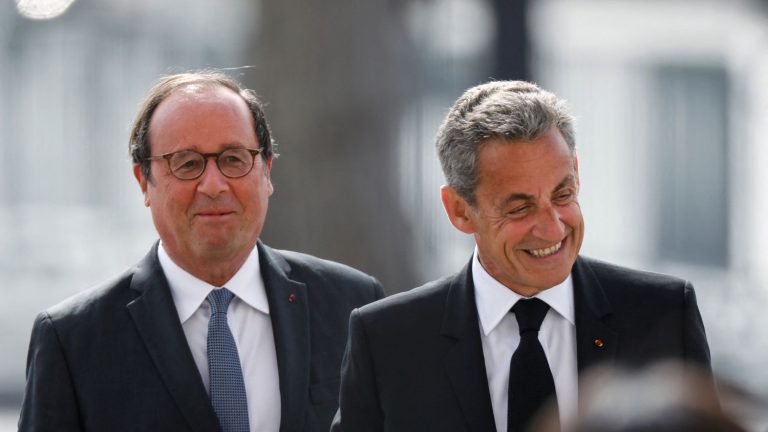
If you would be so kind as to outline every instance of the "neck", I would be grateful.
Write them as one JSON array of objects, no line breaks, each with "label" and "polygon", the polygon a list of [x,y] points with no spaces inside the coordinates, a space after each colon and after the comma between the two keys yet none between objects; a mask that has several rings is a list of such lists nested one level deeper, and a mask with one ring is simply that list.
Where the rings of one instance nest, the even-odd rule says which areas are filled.
[{"label": "neck", "polygon": [[238,272],[250,255],[250,250],[244,253],[239,253],[229,256],[216,256],[216,255],[188,257],[176,256],[166,249],[169,257],[180,267],[184,270],[197,278],[217,287],[222,287]]}]

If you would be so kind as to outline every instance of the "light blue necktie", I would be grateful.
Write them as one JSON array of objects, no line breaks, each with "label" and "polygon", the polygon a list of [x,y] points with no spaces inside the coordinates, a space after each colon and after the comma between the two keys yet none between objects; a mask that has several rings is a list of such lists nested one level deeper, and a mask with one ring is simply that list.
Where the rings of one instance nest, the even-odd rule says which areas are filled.
[{"label": "light blue necktie", "polygon": [[227,321],[227,310],[234,294],[225,288],[211,290],[207,298],[211,306],[211,315],[208,327],[207,350],[208,355],[210,400],[224,432],[249,432],[248,408],[243,376],[236,345]]}]

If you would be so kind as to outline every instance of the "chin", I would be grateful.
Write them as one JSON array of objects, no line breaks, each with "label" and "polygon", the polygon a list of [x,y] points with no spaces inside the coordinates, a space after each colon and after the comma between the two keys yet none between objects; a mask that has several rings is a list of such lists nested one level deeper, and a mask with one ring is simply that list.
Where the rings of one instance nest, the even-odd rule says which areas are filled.
[{"label": "chin", "polygon": [[233,245],[231,241],[202,241],[197,243],[197,249],[200,256],[218,256],[227,255],[238,248],[234,245]]},{"label": "chin", "polygon": [[570,273],[570,268],[569,271],[558,272],[550,272],[539,277],[532,277],[530,286],[536,287],[540,290],[545,290],[553,287],[561,283],[566,280]]}]

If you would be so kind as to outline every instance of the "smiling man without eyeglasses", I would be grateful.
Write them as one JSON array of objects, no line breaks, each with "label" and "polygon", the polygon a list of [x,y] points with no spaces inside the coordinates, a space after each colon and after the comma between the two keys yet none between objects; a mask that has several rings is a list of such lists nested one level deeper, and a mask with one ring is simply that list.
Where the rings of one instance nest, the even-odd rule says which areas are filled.
[{"label": "smiling man without eyeglasses", "polygon": [[550,421],[569,421],[577,415],[579,373],[598,363],[643,364],[670,358],[709,367],[708,345],[691,283],[673,277],[636,271],[579,256],[584,233],[584,223],[578,199],[580,184],[572,116],[563,100],[533,84],[517,81],[483,83],[465,92],[450,110],[437,135],[437,151],[448,183],[440,191],[449,221],[461,232],[475,236],[476,248],[466,267],[454,275],[353,311],[342,373],[340,410],[334,421],[334,431],[525,431],[543,405],[552,404]]}]

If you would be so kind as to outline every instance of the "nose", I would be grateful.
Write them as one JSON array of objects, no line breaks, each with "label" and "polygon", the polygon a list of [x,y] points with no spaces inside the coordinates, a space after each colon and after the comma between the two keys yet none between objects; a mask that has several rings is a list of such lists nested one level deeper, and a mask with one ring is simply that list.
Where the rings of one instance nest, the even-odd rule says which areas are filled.
[{"label": "nose", "polygon": [[214,198],[229,188],[228,179],[221,173],[216,164],[215,157],[212,156],[208,158],[206,167],[203,173],[199,178],[199,182],[197,187],[197,191],[210,197]]},{"label": "nose", "polygon": [[538,238],[550,242],[557,242],[563,239],[566,231],[565,225],[562,221],[559,214],[558,209],[552,206],[548,206],[538,211],[532,232],[533,235]]}]

